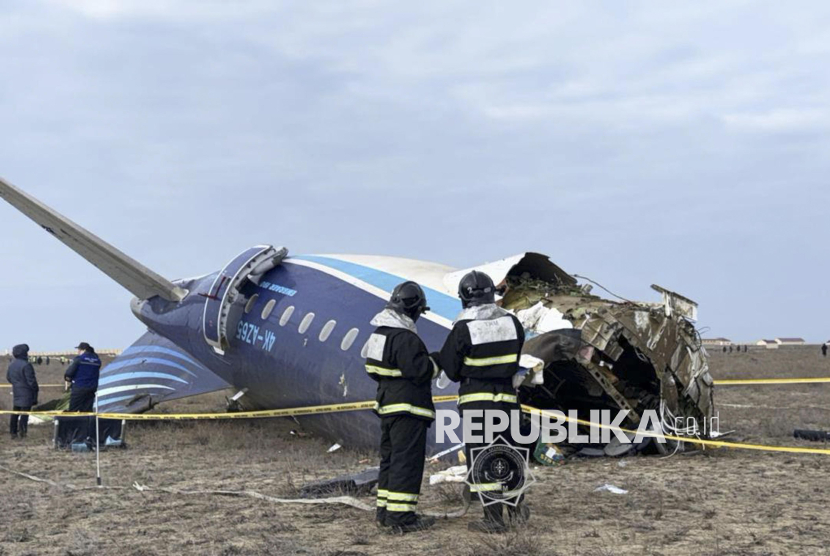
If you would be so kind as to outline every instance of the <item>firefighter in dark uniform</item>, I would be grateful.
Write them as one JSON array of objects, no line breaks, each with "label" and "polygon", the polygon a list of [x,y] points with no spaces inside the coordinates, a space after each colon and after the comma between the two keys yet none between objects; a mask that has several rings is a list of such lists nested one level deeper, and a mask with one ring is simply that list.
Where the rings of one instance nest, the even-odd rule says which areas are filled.
[{"label": "firefighter in dark uniform", "polygon": [[368,340],[366,370],[370,377],[378,382],[375,410],[381,420],[380,466],[377,503],[377,520],[381,526],[390,526],[396,534],[425,530],[435,523],[436,519],[416,514],[425,460],[427,431],[436,417],[432,400],[431,381],[437,374],[437,368],[423,342],[417,334],[415,322],[421,314],[429,310],[423,290],[416,282],[404,282],[396,287],[386,308],[372,319],[371,324],[377,328]]},{"label": "firefighter in dark uniform", "polygon": [[92,412],[97,389],[102,362],[91,346],[87,342],[82,342],[76,348],[79,352],[65,372],[65,380],[68,386],[71,385],[71,391],[70,402],[68,412]]},{"label": "firefighter in dark uniform", "polygon": [[[440,367],[452,381],[460,382],[458,403],[462,416],[466,410],[500,410],[513,417],[512,410],[520,410],[512,378],[520,371],[518,363],[525,337],[523,327],[516,317],[495,304],[496,287],[488,275],[479,271],[472,271],[463,277],[459,285],[459,294],[463,309],[437,358]],[[507,506],[509,523],[513,525],[527,522],[529,511],[521,498],[516,507],[498,502],[484,506],[484,521],[468,524],[471,530],[489,533],[500,533],[509,529],[504,520],[503,506]],[[469,443],[464,446],[468,469],[472,463],[472,449],[484,447],[488,444]],[[472,484],[471,493],[500,489],[502,485]],[[472,420],[482,431],[485,422],[483,416]],[[513,444],[508,430],[503,436]]]}]

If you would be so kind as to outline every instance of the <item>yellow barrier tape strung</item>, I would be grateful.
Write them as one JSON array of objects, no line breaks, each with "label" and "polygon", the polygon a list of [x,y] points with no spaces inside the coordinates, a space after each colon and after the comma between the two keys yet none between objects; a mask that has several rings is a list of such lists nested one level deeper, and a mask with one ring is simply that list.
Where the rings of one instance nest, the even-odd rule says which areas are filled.
[{"label": "yellow barrier tape strung", "polygon": [[570,422],[572,421],[583,425],[620,431],[631,434],[639,434],[644,437],[661,438],[704,446],[752,450],[760,451],[830,455],[830,449],[811,448],[749,444],[724,441],[699,439],[691,437],[682,437],[647,431],[640,432],[619,427],[572,418],[566,415],[560,415],[528,406],[522,404],[522,410],[528,413],[543,415],[564,420]]},{"label": "yellow barrier tape strung", "polygon": [[[66,383],[61,383],[63,384],[39,384],[40,389],[41,388],[52,387],[64,387]],[[10,389],[13,386],[10,384],[0,384],[0,388]]]},{"label": "yellow barrier tape strung", "polygon": [[[105,419],[139,420],[216,420],[302,416],[373,409],[375,401],[350,403],[231,413],[163,414],[90,413],[54,411],[36,412],[1,410],[0,414],[21,414],[38,416],[67,417],[96,416]],[[529,406],[521,405],[522,410],[531,414],[537,414],[602,429],[616,430],[645,437],[660,438],[704,446],[774,452],[830,455],[830,449],[760,445],[668,435],[659,432],[639,431],[578,419]],[[433,398],[434,403],[443,403],[457,400],[457,396],[440,396]]]},{"label": "yellow barrier tape strung", "polygon": [[[251,411],[228,413],[160,414],[114,413],[75,412],[59,411],[18,411],[0,410],[0,415],[9,415],[13,414],[50,417],[98,417],[104,419],[133,420],[217,420],[286,417],[302,416],[373,409],[375,405],[374,401],[358,402],[280,409]],[[433,398],[434,403],[443,403],[457,400],[457,396],[439,396]]]},{"label": "yellow barrier tape strung", "polygon": [[15,411],[0,411],[0,414],[26,414],[36,416],[59,417],[78,417],[97,416],[103,419],[134,420],[217,420],[263,418],[288,417],[341,412],[370,409],[374,408],[375,401],[340,404],[302,407],[294,408],[223,413],[173,414],[107,413],[52,411],[33,412]]},{"label": "yellow barrier tape strung", "polygon": [[819,377],[815,378],[778,378],[756,379],[727,379],[715,380],[714,384],[719,386],[740,385],[752,385],[775,384],[800,384],[823,383],[830,383],[830,377]]},{"label": "yellow barrier tape strung", "polygon": [[[814,378],[772,378],[750,379],[723,379],[715,380],[714,384],[719,386],[742,385],[786,384],[800,384],[823,383],[830,383],[830,377],[816,377]],[[40,384],[39,387],[44,388],[50,388],[65,387],[64,383],[59,384]],[[0,388],[7,389],[12,388],[12,384],[0,384]]]}]

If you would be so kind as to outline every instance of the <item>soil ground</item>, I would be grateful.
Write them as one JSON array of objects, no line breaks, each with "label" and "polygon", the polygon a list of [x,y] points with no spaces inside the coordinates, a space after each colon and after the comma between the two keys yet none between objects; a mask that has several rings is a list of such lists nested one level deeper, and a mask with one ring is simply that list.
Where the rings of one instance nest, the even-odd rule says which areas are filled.
[{"label": "soil ground", "polygon": [[[345,449],[327,454],[329,443],[306,433],[291,419],[242,422],[132,424],[127,431],[128,449],[102,452],[102,472],[105,484],[122,490],[95,489],[95,455],[57,451],[51,447],[52,426],[33,426],[26,441],[10,441],[7,434],[0,435],[0,465],[77,488],[37,483],[0,470],[0,555],[143,555],[160,554],[215,555],[318,554],[347,556],[391,554],[452,555],[524,554],[637,555],[830,554],[830,510],[827,503],[830,457],[720,449],[662,458],[653,456],[616,459],[570,460],[556,467],[534,469],[538,481],[527,496],[534,515],[526,529],[495,538],[467,532],[466,524],[480,516],[475,505],[466,517],[442,521],[429,533],[393,536],[376,529],[370,513],[342,506],[281,505],[252,499],[210,495],[177,495],[129,488],[133,483],[184,490],[250,490],[277,497],[295,497],[303,483],[374,465],[376,455]],[[785,386],[721,387],[715,391],[722,431],[734,429],[733,440],[774,445],[825,447],[792,439],[793,428],[830,429],[830,384]],[[830,361],[814,347],[730,354],[712,352],[711,364],[716,378],[830,376]],[[427,510],[452,510],[461,506],[459,485],[423,488],[422,507]],[[204,411],[224,409],[222,392],[181,401],[163,411]],[[36,367],[41,383],[58,383],[62,369],[55,365]],[[628,490],[623,496],[594,490],[607,482]],[[0,409],[10,407],[9,391],[0,389]],[[442,466],[428,467],[425,476]]]}]

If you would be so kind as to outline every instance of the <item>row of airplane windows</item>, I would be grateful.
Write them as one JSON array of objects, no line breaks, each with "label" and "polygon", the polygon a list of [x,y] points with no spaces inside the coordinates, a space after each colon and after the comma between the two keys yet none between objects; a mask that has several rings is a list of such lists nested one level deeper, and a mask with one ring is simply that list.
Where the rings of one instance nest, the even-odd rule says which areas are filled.
[{"label": "row of airplane windows", "polygon": [[[351,328],[344,336],[340,345],[341,350],[346,351],[351,348],[359,334],[359,328]],[[335,320],[329,320],[323,327],[319,335],[319,339],[322,343],[328,340],[337,324]],[[311,325],[315,317],[314,312],[310,312],[301,320],[298,330],[303,335]],[[276,304],[276,299],[271,299],[265,305],[261,313],[261,319],[266,320],[271,316]],[[288,306],[281,316],[279,322],[279,326],[285,326],[295,311],[295,306]],[[258,300],[259,294],[254,294],[249,300],[245,308],[245,313],[250,314]],[[365,353],[368,343],[362,348],[361,355],[365,357]]]}]

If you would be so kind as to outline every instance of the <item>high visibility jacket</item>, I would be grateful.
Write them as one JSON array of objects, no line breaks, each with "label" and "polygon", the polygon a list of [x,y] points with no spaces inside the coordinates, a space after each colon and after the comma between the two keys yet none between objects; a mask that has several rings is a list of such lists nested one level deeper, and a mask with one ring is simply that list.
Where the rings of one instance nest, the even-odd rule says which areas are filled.
[{"label": "high visibility jacket", "polygon": [[370,337],[367,346],[366,370],[368,375],[378,383],[375,411],[381,417],[400,415],[408,415],[433,422],[435,416],[435,410],[432,399],[431,382],[438,368],[433,362],[425,345],[417,334],[411,321],[400,326],[393,320],[378,318],[391,311],[386,310],[372,321],[373,324],[381,324]]},{"label": "high visibility jacket", "polygon": [[515,316],[494,305],[485,305],[468,309],[461,313],[438,356],[439,365],[451,380],[461,383],[459,390],[459,405],[480,401],[517,403],[517,396],[512,384],[512,378],[519,370],[518,362],[525,338],[523,327]]}]

